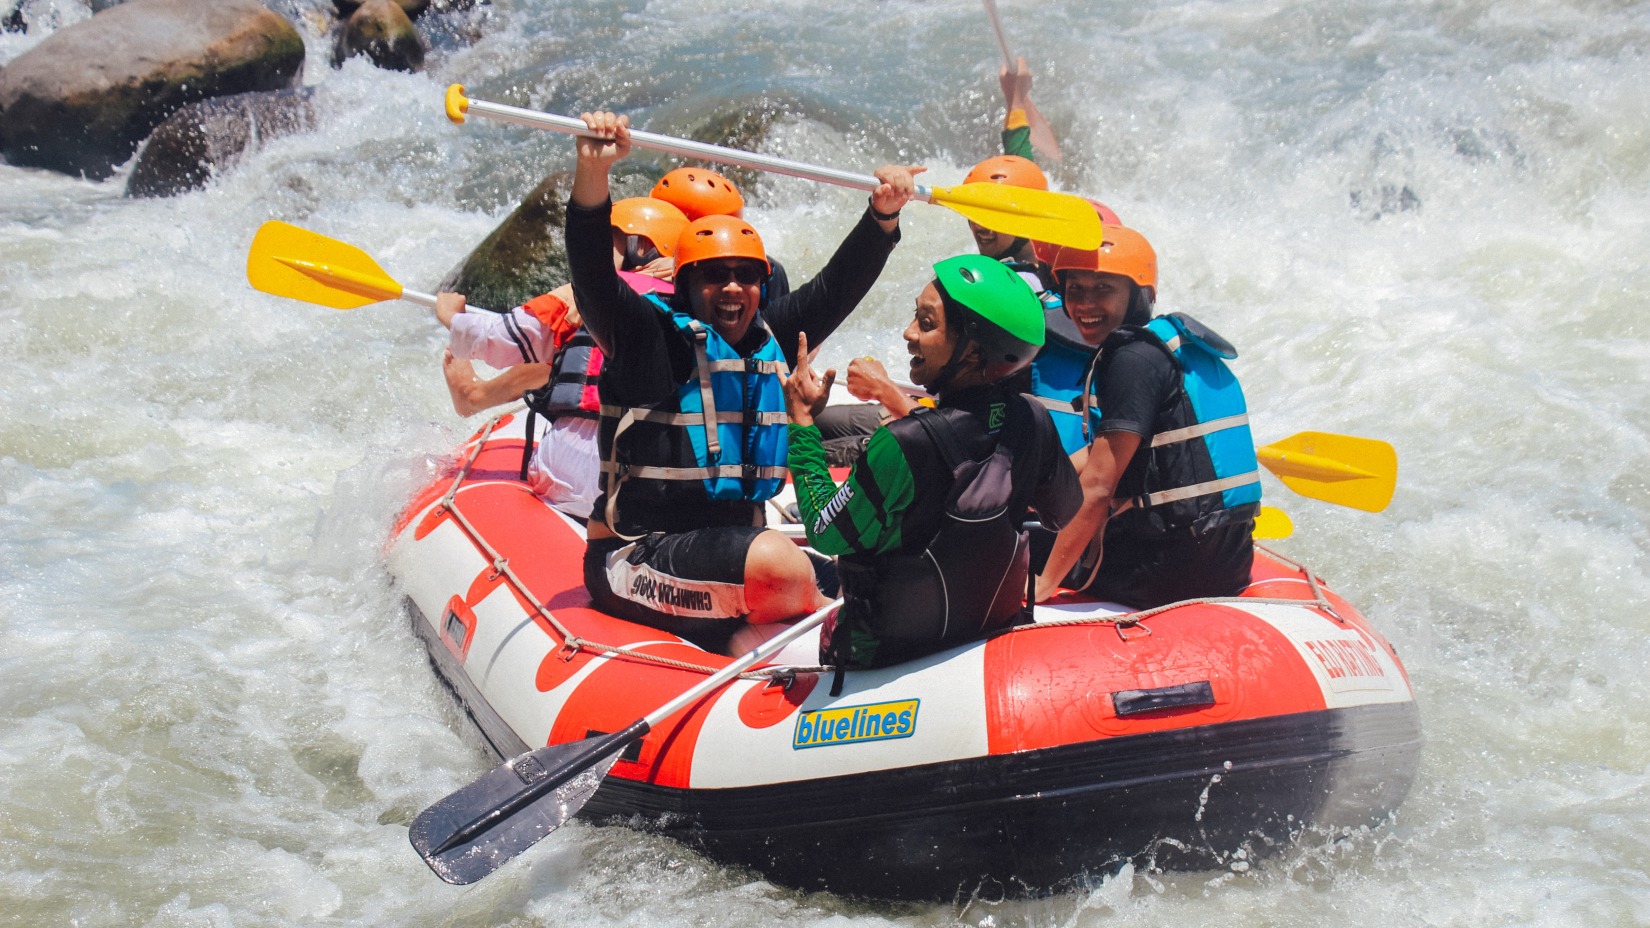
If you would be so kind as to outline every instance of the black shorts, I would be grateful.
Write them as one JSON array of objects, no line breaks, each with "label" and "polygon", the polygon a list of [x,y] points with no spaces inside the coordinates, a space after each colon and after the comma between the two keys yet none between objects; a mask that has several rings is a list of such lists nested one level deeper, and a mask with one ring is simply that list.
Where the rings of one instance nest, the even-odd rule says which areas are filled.
[{"label": "black shorts", "polygon": [[820,430],[829,467],[849,467],[860,457],[871,435],[881,426],[885,411],[881,404],[828,405],[814,421]]},{"label": "black shorts", "polygon": [[1161,538],[1143,539],[1108,531],[1099,571],[1084,592],[1140,610],[1189,599],[1240,595],[1249,584],[1253,559],[1252,520],[1216,528],[1194,538],[1189,532]]},{"label": "black shorts", "polygon": [[584,579],[596,608],[621,618],[676,634],[707,648],[720,649],[749,610],[745,599],[744,568],[750,546],[765,529],[757,526],[718,526],[671,534],[655,533],[633,542],[618,537],[589,542],[584,559]]}]

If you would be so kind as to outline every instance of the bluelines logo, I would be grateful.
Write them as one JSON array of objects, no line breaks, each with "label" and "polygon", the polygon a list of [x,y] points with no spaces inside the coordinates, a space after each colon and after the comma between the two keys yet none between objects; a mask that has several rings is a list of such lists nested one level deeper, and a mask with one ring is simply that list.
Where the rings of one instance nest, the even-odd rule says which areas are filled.
[{"label": "bluelines logo", "polygon": [[800,749],[860,742],[910,737],[915,731],[920,700],[910,699],[858,706],[836,707],[806,712],[799,715],[793,737],[793,749]]}]

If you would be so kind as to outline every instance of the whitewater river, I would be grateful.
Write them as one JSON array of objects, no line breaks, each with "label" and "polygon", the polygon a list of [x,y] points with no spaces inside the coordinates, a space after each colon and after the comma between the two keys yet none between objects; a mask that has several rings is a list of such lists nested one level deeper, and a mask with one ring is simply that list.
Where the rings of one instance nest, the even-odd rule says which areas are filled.
[{"label": "whitewater river", "polygon": [[[313,9],[281,6],[305,25],[320,128],[264,147],[203,191],[164,201],[124,200],[124,176],[97,184],[0,164],[0,925],[103,926],[426,925],[1176,926],[1625,926],[1650,924],[1650,315],[1650,4],[1625,0],[1000,1],[1010,38],[1034,59],[1036,99],[1066,148],[1056,185],[1101,196],[1158,246],[1163,308],[1189,310],[1235,342],[1261,441],[1313,428],[1388,439],[1403,471],[1394,504],[1380,515],[1333,507],[1266,485],[1297,529],[1279,548],[1317,568],[1392,638],[1414,678],[1428,742],[1415,790],[1389,827],[1220,871],[1173,875],[1133,870],[1040,900],[884,907],[788,892],[654,836],[575,823],[480,885],[455,889],[435,880],[405,842],[411,815],[489,766],[430,670],[379,567],[380,545],[400,503],[473,424],[452,414],[438,368],[442,334],[425,309],[398,303],[339,313],[253,292],[243,278],[247,246],[262,221],[279,217],[362,246],[409,286],[430,289],[544,174],[571,164],[566,138],[442,116],[443,87],[462,80],[474,95],[562,111],[610,104],[667,133],[735,100],[785,109],[768,151],[855,170],[906,158],[947,184],[997,145],[996,46],[973,0],[775,0],[732,13],[726,0],[502,0],[478,17],[474,45],[444,36],[420,76],[327,65]],[[903,356],[896,335],[929,262],[970,247],[960,218],[913,204],[888,274],[824,357]],[[817,270],[864,200],[861,194],[769,180],[752,192],[751,217],[798,280]],[[26,0],[34,31],[0,35],[0,65],[89,11],[72,0]]]}]

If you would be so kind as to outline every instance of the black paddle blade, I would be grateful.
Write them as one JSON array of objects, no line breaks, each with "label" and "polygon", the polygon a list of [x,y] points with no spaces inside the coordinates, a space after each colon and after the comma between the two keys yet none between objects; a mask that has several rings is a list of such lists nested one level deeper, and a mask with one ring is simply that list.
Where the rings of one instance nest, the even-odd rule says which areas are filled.
[{"label": "black paddle blade", "polygon": [[446,882],[461,885],[479,881],[562,825],[579,811],[598,788],[627,741],[608,735],[582,741],[544,747],[510,760],[426,809],[414,821],[409,832],[410,842],[431,869]]}]

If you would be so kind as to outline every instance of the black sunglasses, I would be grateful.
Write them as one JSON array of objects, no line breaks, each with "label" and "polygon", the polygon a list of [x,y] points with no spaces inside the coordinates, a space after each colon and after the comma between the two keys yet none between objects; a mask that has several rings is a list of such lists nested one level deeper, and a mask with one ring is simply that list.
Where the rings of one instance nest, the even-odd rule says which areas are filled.
[{"label": "black sunglasses", "polygon": [[762,266],[754,263],[743,263],[736,265],[702,265],[696,270],[704,284],[715,286],[724,286],[732,280],[743,286],[752,286],[761,283],[766,275]]}]

